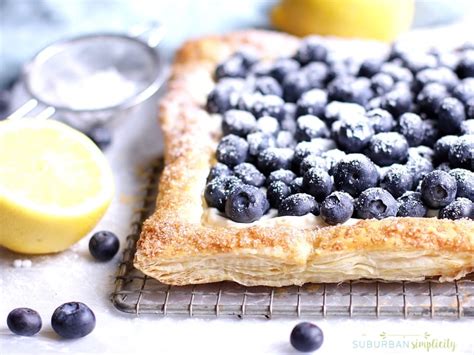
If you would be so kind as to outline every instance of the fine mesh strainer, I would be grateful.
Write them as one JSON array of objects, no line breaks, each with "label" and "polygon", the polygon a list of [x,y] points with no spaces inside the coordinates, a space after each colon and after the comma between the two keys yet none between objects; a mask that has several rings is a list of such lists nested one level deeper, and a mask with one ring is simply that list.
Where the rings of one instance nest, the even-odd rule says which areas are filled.
[{"label": "fine mesh strainer", "polygon": [[51,117],[57,113],[58,118],[80,129],[86,130],[94,125],[104,123],[153,96],[165,80],[164,63],[156,49],[164,35],[164,27],[156,25],[146,30],[139,30],[129,35],[115,34],[92,34],[56,42],[42,50],[24,67],[23,74],[24,87],[31,98],[7,118],[24,117],[38,107],[43,108],[36,117]]}]

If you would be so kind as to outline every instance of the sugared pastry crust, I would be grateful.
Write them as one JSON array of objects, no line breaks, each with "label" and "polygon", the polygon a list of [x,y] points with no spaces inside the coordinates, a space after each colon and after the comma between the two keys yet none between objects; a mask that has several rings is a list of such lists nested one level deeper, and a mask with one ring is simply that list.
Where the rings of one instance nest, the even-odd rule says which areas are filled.
[{"label": "sugared pastry crust", "polygon": [[313,215],[300,217],[288,216],[259,221],[249,224],[217,223],[202,197],[210,167],[215,163],[215,148],[222,134],[219,121],[204,108],[207,95],[214,86],[213,75],[217,63],[244,46],[254,49],[264,58],[292,55],[300,42],[295,38],[284,34],[261,31],[245,31],[222,36],[215,36],[187,42],[177,54],[167,94],[161,101],[160,119],[165,139],[165,167],[160,180],[156,211],[145,223],[138,243],[134,264],[142,272],[167,284],[180,285],[232,280],[245,285],[267,285],[271,286],[300,285],[307,282],[338,282],[363,278],[391,280],[419,280],[429,276],[439,276],[442,281],[457,279],[474,270],[474,221],[430,218],[398,217],[364,220],[351,219],[342,225],[328,226],[320,224]]}]

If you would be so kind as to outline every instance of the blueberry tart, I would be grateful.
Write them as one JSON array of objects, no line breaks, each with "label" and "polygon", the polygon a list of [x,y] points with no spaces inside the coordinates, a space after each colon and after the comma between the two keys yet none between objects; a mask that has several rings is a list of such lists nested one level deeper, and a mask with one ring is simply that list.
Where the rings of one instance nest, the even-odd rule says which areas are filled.
[{"label": "blueberry tart", "polygon": [[316,282],[339,282],[358,279],[407,280],[414,281],[436,276],[441,282],[458,279],[474,270],[474,136],[471,129],[474,95],[472,63],[465,60],[471,51],[463,46],[449,53],[460,59],[449,68],[438,56],[431,56],[429,63],[417,65],[411,59],[429,54],[418,47],[394,57],[386,45],[374,42],[328,40],[316,37],[301,39],[280,33],[251,30],[189,41],[177,52],[167,93],[160,103],[160,120],[165,139],[165,167],[160,179],[156,211],[144,224],[133,262],[138,269],[166,284],[179,285],[206,283],[228,280],[247,285],[285,286]]}]

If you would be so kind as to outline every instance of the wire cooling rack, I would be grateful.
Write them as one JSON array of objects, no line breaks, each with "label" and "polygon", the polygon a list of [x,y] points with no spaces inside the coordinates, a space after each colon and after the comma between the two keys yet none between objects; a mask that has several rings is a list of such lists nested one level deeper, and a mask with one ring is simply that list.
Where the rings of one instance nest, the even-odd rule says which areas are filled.
[{"label": "wire cooling rack", "polygon": [[392,317],[415,318],[474,318],[474,273],[453,283],[440,283],[435,279],[416,282],[386,282],[370,280],[361,280],[336,284],[309,284],[299,287],[295,286],[275,288],[271,287],[247,287],[231,282],[184,286],[172,286],[163,284],[145,275],[133,267],[133,259],[136,249],[136,243],[140,235],[142,222],[153,212],[156,196],[159,175],[164,164],[160,158],[147,172],[143,192],[143,205],[137,209],[131,232],[127,239],[122,261],[119,265],[115,288],[111,298],[116,308],[124,312],[137,314],[153,314],[162,316],[217,317],[227,316],[250,317],[342,317],[367,318]]}]

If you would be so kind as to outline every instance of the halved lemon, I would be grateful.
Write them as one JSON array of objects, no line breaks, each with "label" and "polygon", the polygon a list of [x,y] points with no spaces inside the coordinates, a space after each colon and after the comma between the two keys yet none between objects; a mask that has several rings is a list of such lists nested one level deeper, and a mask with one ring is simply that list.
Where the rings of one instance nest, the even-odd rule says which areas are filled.
[{"label": "halved lemon", "polygon": [[102,153],[90,139],[78,131],[64,124],[54,120],[32,119],[23,119],[0,121],[0,245],[17,252],[32,254],[58,252],[66,249],[84,236],[94,227],[104,214],[113,198],[114,188],[114,181],[109,165]]}]

